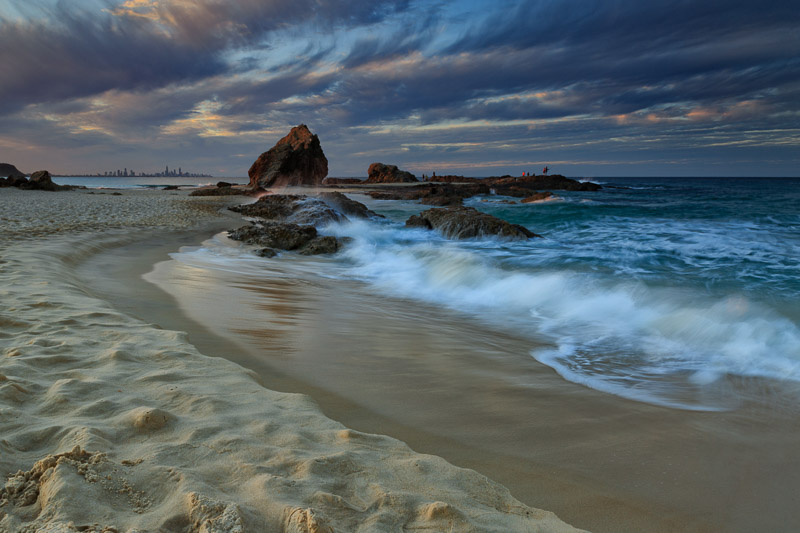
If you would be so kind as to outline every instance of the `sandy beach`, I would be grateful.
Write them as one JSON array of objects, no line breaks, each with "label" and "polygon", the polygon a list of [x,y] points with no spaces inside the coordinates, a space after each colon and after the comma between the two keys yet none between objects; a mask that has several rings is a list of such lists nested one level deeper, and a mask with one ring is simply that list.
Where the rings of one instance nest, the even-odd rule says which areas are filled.
[{"label": "sandy beach", "polygon": [[0,193],[0,324],[0,469],[5,481],[0,493],[0,531],[180,531],[225,532],[254,531],[577,531],[551,513],[522,504],[505,488],[473,470],[458,468],[438,457],[415,452],[397,439],[352,430],[324,416],[320,405],[307,396],[270,391],[256,374],[224,358],[205,356],[187,341],[187,333],[165,329],[145,316],[135,317],[98,296],[74,268],[100,252],[150,238],[177,239],[180,232],[211,235],[232,224],[219,210],[231,200],[188,198],[184,192],[124,191],[121,195],[83,191],[52,193],[4,189]]}]

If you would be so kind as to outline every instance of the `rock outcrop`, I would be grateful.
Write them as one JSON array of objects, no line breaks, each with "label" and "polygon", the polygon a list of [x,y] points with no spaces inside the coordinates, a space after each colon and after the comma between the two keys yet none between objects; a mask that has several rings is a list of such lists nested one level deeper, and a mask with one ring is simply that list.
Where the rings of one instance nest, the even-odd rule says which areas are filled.
[{"label": "rock outcrop", "polygon": [[509,187],[513,186],[540,190],[544,189],[553,190],[582,191],[595,191],[602,188],[600,185],[589,182],[580,182],[576,180],[568,178],[562,175],[555,174],[551,175],[544,175],[517,177],[508,176],[487,178],[481,181],[493,187]]},{"label": "rock outcrop", "polygon": [[29,182],[24,175],[15,175],[4,178],[0,178],[0,187],[19,187]]},{"label": "rock outcrop", "polygon": [[295,251],[304,255],[313,255],[334,253],[340,249],[341,242],[333,236],[319,236],[315,227],[308,225],[302,225],[270,221],[249,224],[229,232],[228,236],[232,239],[260,247],[256,253],[263,257],[271,257],[277,254],[277,250]]},{"label": "rock outcrop", "polygon": [[262,153],[249,169],[250,187],[256,189],[266,189],[272,187],[299,186],[319,186],[327,175],[328,169],[328,162],[322,150],[318,137],[310,132],[306,125],[302,124],[293,128],[288,135],[281,139],[269,151]]},{"label": "rock outcrop", "polygon": [[419,214],[411,216],[406,222],[406,227],[418,227],[437,230],[448,238],[461,239],[490,236],[494,236],[516,240],[524,240],[534,237],[541,237],[521,225],[513,224],[470,207],[452,207],[426,210]]},{"label": "rock outcrop", "polygon": [[398,169],[396,165],[387,165],[377,162],[371,164],[368,169],[368,178],[364,183],[368,184],[383,183],[399,183],[416,182],[420,181],[414,175],[409,172]]},{"label": "rock outcrop", "polygon": [[298,224],[307,224],[319,226],[334,222],[348,221],[348,215],[357,218],[383,218],[370,210],[363,204],[349,198],[339,192],[329,192],[315,196],[274,194],[262,196],[259,200],[254,203],[233,207],[229,209],[247,216],[263,219]]},{"label": "rock outcrop", "polygon": [[19,178],[25,178],[25,174],[18,170],[16,166],[12,164],[6,163],[0,163],[0,178],[13,178],[11,177]]},{"label": "rock outcrop", "polygon": [[67,185],[59,185],[53,182],[50,173],[44,169],[40,171],[34,172],[29,180],[22,179],[16,186],[22,189],[28,190],[59,191],[66,191],[73,190],[80,187]]}]

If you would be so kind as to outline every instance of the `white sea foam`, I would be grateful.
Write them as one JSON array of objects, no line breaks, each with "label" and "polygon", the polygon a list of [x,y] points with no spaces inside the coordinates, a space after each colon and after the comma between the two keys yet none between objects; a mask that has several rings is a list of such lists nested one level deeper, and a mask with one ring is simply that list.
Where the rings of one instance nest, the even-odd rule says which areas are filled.
[{"label": "white sea foam", "polygon": [[[502,261],[503,256],[536,253],[537,246],[548,247],[533,241],[516,246],[493,241],[454,242],[442,238],[434,232],[406,229],[395,224],[355,223],[329,225],[323,233],[354,238],[336,258],[296,261],[281,259],[283,275],[290,275],[293,268],[323,272],[326,277],[358,278],[390,296],[420,300],[470,314],[481,320],[529,334],[532,339],[547,339],[553,347],[531,352],[536,359],[556,369],[564,378],[596,389],[642,401],[691,409],[715,409],[727,407],[703,392],[720,386],[722,376],[762,377],[800,382],[800,329],[796,323],[776,311],[743,296],[731,295],[717,298],[688,289],[659,287],[596,272],[523,266],[512,260],[511,267]],[[241,254],[240,248],[220,237],[217,242],[173,257],[184,262],[253,275],[265,275],[263,259]],[[686,402],[687,391],[697,398]]]}]

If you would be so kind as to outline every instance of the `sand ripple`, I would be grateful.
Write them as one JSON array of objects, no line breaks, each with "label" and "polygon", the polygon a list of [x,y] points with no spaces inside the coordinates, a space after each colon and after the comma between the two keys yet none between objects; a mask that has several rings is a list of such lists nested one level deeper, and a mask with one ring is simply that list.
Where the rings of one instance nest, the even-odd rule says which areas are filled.
[{"label": "sand ripple", "polygon": [[0,475],[0,531],[180,531],[215,532],[274,531],[278,532],[387,531],[576,531],[550,513],[528,507],[515,500],[506,489],[474,471],[457,468],[437,457],[415,453],[396,439],[353,431],[325,417],[310,397],[265,390],[248,371],[229,361],[204,356],[185,341],[182,333],[164,330],[135,319],[88,295],[70,270],[77,257],[127,237],[136,228],[186,229],[209,217],[222,205],[206,199],[155,193],[126,192],[122,196],[14,191],[0,191]]}]

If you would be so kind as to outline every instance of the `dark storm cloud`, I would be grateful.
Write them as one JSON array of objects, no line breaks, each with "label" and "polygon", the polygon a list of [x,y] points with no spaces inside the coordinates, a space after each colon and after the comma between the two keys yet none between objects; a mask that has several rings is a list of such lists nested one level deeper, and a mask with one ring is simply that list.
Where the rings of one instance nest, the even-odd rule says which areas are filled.
[{"label": "dark storm cloud", "polygon": [[[626,114],[654,106],[690,101],[703,105],[720,99],[773,98],[782,88],[800,78],[800,31],[800,13],[791,2],[732,2],[727,0],[704,2],[623,2],[531,1],[499,9],[480,22],[464,29],[458,39],[437,54],[430,54],[407,72],[362,75],[355,71],[340,85],[354,103],[349,115],[354,123],[393,118],[415,112],[434,120],[445,118],[486,118],[497,112],[500,119],[516,114],[518,118],[548,117],[578,113]],[[545,106],[515,102],[480,104],[475,98],[529,90],[565,89],[573,94],[570,103]],[[359,45],[345,63],[355,66],[392,60],[407,49],[393,37]]]},{"label": "dark storm cloud", "polygon": [[[579,159],[597,146],[617,159],[668,160],[668,150],[719,154],[745,134],[748,142],[778,145],[800,113],[800,14],[792,2],[689,1],[575,0],[484,2],[378,2],[370,0],[158,0],[123,3],[119,0],[101,9],[77,9],[74,2],[28,8],[24,19],[0,20],[0,112],[31,144],[69,146],[94,143],[99,150],[125,149],[134,144],[159,154],[179,145],[199,159],[214,154],[257,153],[273,140],[261,137],[305,121],[358,170],[376,153],[393,160],[441,162],[444,155],[475,165],[484,159],[540,161],[545,155]],[[454,129],[448,126],[465,121],[485,124]],[[633,155],[654,150],[662,150],[649,159]]]},{"label": "dark storm cloud", "polygon": [[369,23],[379,20],[386,14],[407,8],[404,2],[285,0],[272,1],[242,0],[235,2],[204,0],[189,2],[163,0],[139,10],[108,3],[104,11],[76,7],[74,3],[23,9],[25,13],[35,13],[36,17],[23,20],[0,19],[0,59],[4,72],[0,87],[0,111],[11,111],[27,104],[88,96],[112,89],[124,90],[157,88],[173,83],[190,82],[225,73],[236,68],[224,62],[223,54],[232,49],[260,46],[269,32],[308,22],[330,27]]}]

